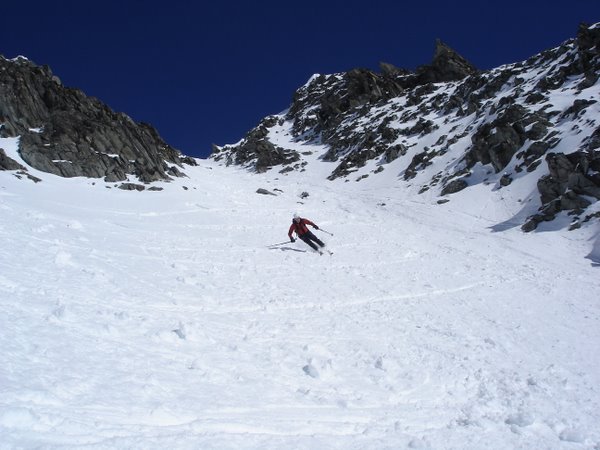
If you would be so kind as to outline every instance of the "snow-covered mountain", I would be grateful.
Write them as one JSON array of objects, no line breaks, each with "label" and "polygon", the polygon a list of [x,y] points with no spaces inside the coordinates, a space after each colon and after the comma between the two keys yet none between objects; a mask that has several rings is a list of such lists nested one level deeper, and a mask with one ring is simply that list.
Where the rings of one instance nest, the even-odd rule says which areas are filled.
[{"label": "snow-covered mountain", "polygon": [[522,207],[514,218],[527,232],[535,229],[540,222],[553,220],[561,211],[568,211],[573,228],[598,217],[594,204],[600,197],[600,24],[591,26],[581,25],[577,37],[527,60],[488,71],[478,71],[462,57],[439,41],[432,63],[411,72],[384,63],[380,74],[361,69],[330,75],[315,75],[295,93],[292,105],[283,113],[267,117],[239,143],[215,148],[212,156],[215,160],[252,167],[257,171],[276,170],[283,174],[293,170],[313,170],[306,155],[317,152],[322,162],[336,162],[327,175],[328,180],[343,178],[350,182],[377,183],[382,173],[391,173],[399,186],[414,188],[414,192],[445,203],[464,190],[480,184],[486,184],[490,192],[499,191],[510,197],[515,189],[523,194],[517,200]]},{"label": "snow-covered mountain", "polygon": [[[59,109],[50,113],[44,131],[5,115],[0,145],[0,322],[0,449],[258,448],[600,449],[600,233],[597,219],[600,203],[579,190],[595,179],[597,103],[576,103],[597,94],[597,78],[572,73],[572,61],[597,61],[597,47],[581,45],[599,29],[592,26],[575,41],[524,62],[481,74],[441,43],[435,63],[410,75],[386,64],[383,76],[364,71],[315,78],[301,88],[289,112],[267,119],[240,144],[221,149],[210,159],[189,162],[184,177],[172,176],[184,157],[147,136],[148,128],[131,123],[97,103],[87,104],[125,133],[101,148],[83,144],[98,177],[70,176],[33,164],[22,142],[40,140],[39,154],[50,144],[46,162],[64,170],[85,160],[63,152],[52,136],[68,150],[75,140],[63,133],[81,113],[69,116],[62,128]],[[523,233],[520,226],[540,207],[538,185],[560,183],[565,173],[569,190],[556,193],[560,205],[572,195],[589,202],[576,219],[563,211],[554,220],[540,222],[535,233]],[[300,241],[290,242],[287,230],[294,212],[314,221],[329,253],[318,255]],[[112,152],[111,146],[141,140],[149,144],[138,154]],[[567,166],[569,143],[590,163]],[[513,156],[501,136],[512,136],[511,128],[522,143]],[[540,88],[541,82],[563,72],[562,87]],[[124,184],[151,187],[134,193],[114,188]],[[536,143],[551,145],[539,157],[530,148]],[[544,97],[526,102],[519,88]],[[469,186],[453,194],[448,193],[461,179]],[[498,140],[487,161],[484,144]],[[434,103],[446,104],[448,113],[435,112]],[[105,142],[102,134],[91,133],[95,144]],[[552,150],[557,167],[544,161]],[[566,73],[553,65],[559,58]],[[364,89],[358,99],[348,93]],[[539,73],[524,70],[537,64]]]}]

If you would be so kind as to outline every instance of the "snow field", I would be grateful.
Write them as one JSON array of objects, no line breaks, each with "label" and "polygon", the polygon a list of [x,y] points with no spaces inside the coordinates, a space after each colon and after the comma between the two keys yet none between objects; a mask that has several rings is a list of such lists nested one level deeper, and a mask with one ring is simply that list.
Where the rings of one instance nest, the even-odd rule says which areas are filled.
[{"label": "snow field", "polygon": [[[524,235],[515,227],[496,233],[490,228],[513,215],[500,204],[480,202],[464,209],[459,201],[437,206],[425,196],[414,199],[398,189],[339,182],[327,183],[302,173],[285,177],[274,174],[255,175],[202,162],[199,168],[185,170],[191,177],[166,184],[163,192],[125,192],[83,179],[64,180],[46,175],[40,185],[0,172],[0,308],[0,448],[131,448],[487,448],[597,448],[600,443],[598,268],[583,257],[590,251],[589,229],[574,233],[551,231]],[[335,254],[319,256],[299,241],[269,249],[269,244],[284,242],[294,211],[310,219],[335,236],[314,231]],[[281,190],[276,197],[255,194],[258,187]]]}]

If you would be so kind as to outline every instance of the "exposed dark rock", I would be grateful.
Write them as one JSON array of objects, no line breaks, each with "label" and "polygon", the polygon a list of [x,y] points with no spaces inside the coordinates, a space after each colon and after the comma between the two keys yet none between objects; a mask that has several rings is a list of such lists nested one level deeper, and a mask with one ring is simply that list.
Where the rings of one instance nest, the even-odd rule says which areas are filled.
[{"label": "exposed dark rock", "polygon": [[182,164],[186,164],[192,166],[198,166],[198,164],[195,158],[187,156],[183,156],[179,159]]},{"label": "exposed dark rock", "polygon": [[25,168],[21,165],[11,158],[7,156],[4,149],[0,148],[0,170],[25,170]]},{"label": "exposed dark rock", "polygon": [[[593,197],[600,200],[600,178],[597,174],[590,176],[585,174],[580,171],[575,172],[570,174],[567,184],[568,188],[574,192],[583,195]],[[564,209],[570,209],[569,207]]]},{"label": "exposed dark rock", "polygon": [[[326,141],[330,137],[328,131],[334,129],[343,119],[346,113],[366,105],[389,99],[397,95],[402,91],[402,87],[393,79],[380,76],[366,69],[353,69],[343,75],[342,79],[336,83],[336,89],[330,91],[316,99],[318,108],[316,115],[317,119],[316,132],[322,132]],[[298,96],[297,106],[301,108],[306,101],[313,103],[311,92],[309,95],[304,97]],[[294,129],[299,131],[300,125],[295,117]],[[295,108],[290,109],[289,115],[294,118]]]},{"label": "exposed dark rock", "polygon": [[541,139],[548,134],[548,125],[552,125],[546,120],[542,122],[542,121],[534,123],[530,130],[526,132],[526,137],[531,140],[536,141]]},{"label": "exposed dark rock", "polygon": [[170,176],[177,177],[187,177],[187,175],[179,170],[180,169],[175,166],[170,166],[172,167],[168,167],[167,172]]},{"label": "exposed dark rock", "polygon": [[276,196],[276,194],[267,190],[263,188],[258,188],[260,189],[257,189],[256,193],[264,195],[269,195]]},{"label": "exposed dark rock", "polygon": [[581,70],[585,72],[595,69],[594,59],[600,56],[600,27],[597,26],[593,28],[583,22],[579,27],[576,40],[581,64]]},{"label": "exposed dark rock", "polygon": [[595,100],[576,99],[571,107],[568,108],[562,115],[563,118],[572,115],[577,117],[580,112],[589,106],[598,102]]},{"label": "exposed dark rock", "polygon": [[586,89],[587,89],[593,86],[597,83],[600,76],[600,75],[594,72],[587,72],[584,77],[582,81],[577,86],[580,91]]},{"label": "exposed dark rock", "polygon": [[508,125],[495,127],[493,124],[484,124],[472,138],[473,145],[467,156],[470,166],[477,162],[484,164],[492,164],[496,172],[500,172],[508,164],[512,157],[520,147],[523,142],[518,133],[512,126]]},{"label": "exposed dark rock", "polygon": [[387,117],[377,128],[377,131],[381,137],[384,142],[390,143],[396,140],[400,134],[400,130],[390,127],[389,124],[391,122],[391,118]]},{"label": "exposed dark rock", "polygon": [[[585,147],[588,152],[592,152],[595,150],[600,148],[600,127],[599,125],[589,137],[585,139]],[[596,170],[600,170],[600,168],[598,169],[594,169]]]},{"label": "exposed dark rock", "polygon": [[483,124],[472,137],[473,144],[466,157],[469,168],[477,162],[484,164],[491,164],[494,168],[496,172],[502,171],[510,161],[514,155],[526,140],[526,133],[521,122],[527,116],[527,110],[523,107],[519,105],[511,105],[499,114],[497,119],[490,123]]},{"label": "exposed dark rock", "polygon": [[119,185],[119,189],[126,190],[132,190],[141,191],[145,190],[145,186],[139,184],[131,183],[123,183]]},{"label": "exposed dark rock", "polygon": [[528,165],[545,154],[550,147],[550,143],[543,141],[537,141],[533,142],[525,152],[523,159],[524,159],[524,164]]},{"label": "exposed dark rock", "polygon": [[548,203],[558,198],[567,191],[570,176],[575,172],[575,162],[577,158],[573,155],[569,156],[562,154],[549,153],[546,157],[546,161],[549,169],[549,175],[542,177],[538,182],[538,189],[541,195],[542,204]]},{"label": "exposed dark rock", "polygon": [[511,184],[513,180],[511,176],[507,174],[505,174],[501,177],[500,181],[500,185],[504,187],[508,186]]},{"label": "exposed dark rock", "polygon": [[426,150],[414,156],[411,162],[407,168],[404,174],[404,179],[407,180],[414,178],[417,175],[418,171],[422,170],[431,164],[431,159],[435,155]]},{"label": "exposed dark rock", "polygon": [[341,176],[345,176],[359,168],[364,166],[366,162],[378,156],[376,150],[367,148],[363,150],[351,152],[348,156],[345,157],[328,178],[328,179],[332,180]]},{"label": "exposed dark rock", "polygon": [[455,51],[438,39],[436,42],[436,47],[433,60],[429,65],[419,67],[417,70],[420,84],[433,82],[432,83],[448,81],[460,80],[477,72],[476,68],[464,58]]},{"label": "exposed dark rock", "polygon": [[539,92],[532,92],[531,94],[526,97],[525,101],[530,104],[533,104],[542,102],[547,101],[547,97],[541,93]]},{"label": "exposed dark rock", "polygon": [[401,144],[397,144],[386,149],[384,155],[386,164],[387,163],[389,163],[395,160],[400,156],[406,155],[407,149],[405,146]]},{"label": "exposed dark rock", "polygon": [[21,136],[19,152],[24,161],[36,169],[65,177],[81,176],[105,179],[109,181],[120,181],[126,179],[127,174],[136,175],[144,182],[170,179],[169,167],[165,161],[178,166],[182,164],[181,153],[164,142],[152,125],[137,123],[123,113],[116,113],[97,99],[87,96],[79,90],[64,87],[47,66],[38,66],[23,58],[7,60],[0,56],[0,118],[3,123],[0,132],[2,136]]},{"label": "exposed dark rock", "polygon": [[402,75],[406,75],[410,74],[410,71],[403,69],[397,67],[391,64],[384,62],[380,62],[379,65],[382,75],[384,76],[393,78]]},{"label": "exposed dark rock", "polygon": [[526,232],[533,230],[540,222],[553,220],[560,211],[581,211],[589,206],[591,202],[582,196],[594,197],[600,201],[600,176],[594,167],[600,167],[600,155],[595,152],[575,152],[569,155],[552,153],[546,154],[546,160],[549,170],[549,174],[539,179],[538,184],[538,189],[541,195],[542,206],[540,212],[530,217],[523,228]]},{"label": "exposed dark rock", "polygon": [[217,161],[226,158],[227,164],[245,165],[252,164],[257,172],[264,172],[274,166],[284,164],[290,164],[300,160],[300,156],[296,151],[284,149],[276,146],[267,139],[270,128],[277,124],[277,118],[273,117],[267,117],[255,128],[248,133],[241,143],[237,146],[227,146],[213,149],[212,157]]},{"label": "exposed dark rock", "polygon": [[537,227],[539,223],[543,221],[539,217],[539,215],[535,215],[530,217],[529,217],[525,223],[521,226],[521,230],[525,232],[529,232],[534,231]]},{"label": "exposed dark rock", "polygon": [[536,141],[529,146],[525,152],[521,152],[518,156],[523,159],[523,163],[519,164],[516,168],[518,171],[522,171],[523,167],[526,167],[528,172],[533,171],[541,162],[540,158],[547,152],[550,147],[549,143],[545,141]]},{"label": "exposed dark rock", "polygon": [[455,179],[446,185],[443,189],[441,193],[441,195],[445,195],[452,194],[456,193],[468,187],[468,183],[463,179]]},{"label": "exposed dark rock", "polygon": [[427,120],[422,118],[420,118],[416,124],[409,128],[404,128],[406,129],[399,130],[399,133],[405,136],[420,135],[424,135],[429,134],[434,131],[437,127],[431,120]]},{"label": "exposed dark rock", "polygon": [[19,175],[23,175],[27,177],[27,178],[35,183],[38,183],[42,181],[41,179],[30,174],[26,171],[19,171],[17,172]]},{"label": "exposed dark rock", "polygon": [[586,223],[590,221],[595,218],[600,220],[600,211],[590,214],[586,215],[584,219],[576,221],[570,225],[569,230],[570,231],[572,231],[581,228],[582,224]]},{"label": "exposed dark rock", "polygon": [[541,200],[543,204],[549,203],[549,202],[554,200],[560,196],[562,192],[561,185],[554,179],[549,175],[547,175],[540,178],[537,183],[537,188],[541,195]]},{"label": "exposed dark rock", "polygon": [[547,155],[546,159],[551,177],[559,183],[564,184],[568,181],[569,176],[574,170],[576,161],[578,157],[571,155],[570,157],[561,153],[559,154],[551,153]]}]

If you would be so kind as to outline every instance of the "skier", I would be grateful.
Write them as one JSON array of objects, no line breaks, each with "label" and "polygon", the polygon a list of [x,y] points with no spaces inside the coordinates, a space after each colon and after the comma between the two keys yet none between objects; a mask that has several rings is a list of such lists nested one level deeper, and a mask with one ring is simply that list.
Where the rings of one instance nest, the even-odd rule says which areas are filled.
[{"label": "skier", "polygon": [[292,233],[295,232],[299,238],[307,244],[316,251],[322,254],[316,244],[317,244],[321,247],[325,247],[325,244],[320,240],[308,229],[308,225],[309,225],[318,230],[320,228],[310,220],[303,218],[299,217],[296,213],[293,217],[292,223],[289,229],[288,235],[292,243],[296,240],[292,237]]}]

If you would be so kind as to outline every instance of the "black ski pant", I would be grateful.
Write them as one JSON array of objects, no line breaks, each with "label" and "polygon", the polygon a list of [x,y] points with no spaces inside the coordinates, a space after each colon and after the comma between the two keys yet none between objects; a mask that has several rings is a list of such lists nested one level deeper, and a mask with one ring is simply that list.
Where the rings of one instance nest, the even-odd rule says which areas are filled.
[{"label": "black ski pant", "polygon": [[317,238],[311,231],[307,231],[307,232],[299,236],[299,238],[315,250],[318,251],[318,247],[315,243],[319,245],[320,247],[324,247],[325,245],[322,241]]}]

